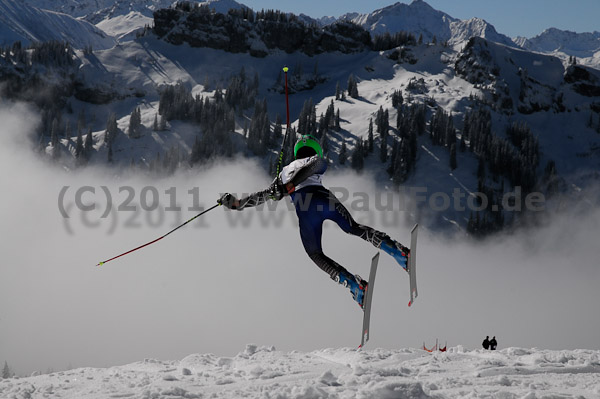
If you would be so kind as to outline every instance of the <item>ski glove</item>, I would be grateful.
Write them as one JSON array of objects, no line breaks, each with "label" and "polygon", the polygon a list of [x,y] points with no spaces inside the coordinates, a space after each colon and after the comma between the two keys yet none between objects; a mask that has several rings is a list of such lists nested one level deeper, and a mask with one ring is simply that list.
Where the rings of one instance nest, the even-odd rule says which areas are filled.
[{"label": "ski glove", "polygon": [[224,193],[218,201],[219,204],[224,206],[229,209],[235,209],[237,208],[236,204],[239,204],[239,202],[235,196],[229,193]]},{"label": "ski glove", "polygon": [[287,194],[286,189],[281,180],[278,176],[268,188],[269,196],[272,200],[278,201],[280,200]]}]

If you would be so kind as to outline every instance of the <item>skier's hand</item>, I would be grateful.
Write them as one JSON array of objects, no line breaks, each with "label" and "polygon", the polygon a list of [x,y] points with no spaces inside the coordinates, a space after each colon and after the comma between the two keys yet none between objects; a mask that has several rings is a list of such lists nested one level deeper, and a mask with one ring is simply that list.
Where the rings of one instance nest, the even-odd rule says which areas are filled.
[{"label": "skier's hand", "polygon": [[269,193],[269,197],[273,200],[278,201],[282,199],[286,194],[285,188],[280,178],[276,178],[268,189]]},{"label": "skier's hand", "polygon": [[233,195],[229,193],[224,193],[218,201],[219,204],[224,206],[229,209],[235,209],[240,206],[239,205],[239,200]]}]

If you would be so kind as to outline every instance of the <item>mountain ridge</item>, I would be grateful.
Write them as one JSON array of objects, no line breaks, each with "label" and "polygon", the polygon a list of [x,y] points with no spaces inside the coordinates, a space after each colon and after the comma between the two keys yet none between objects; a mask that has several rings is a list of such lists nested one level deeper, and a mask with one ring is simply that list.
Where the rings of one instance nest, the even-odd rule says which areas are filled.
[{"label": "mountain ridge", "polygon": [[[482,37],[508,46],[525,48],[531,51],[554,54],[567,63],[569,56],[580,57],[582,63],[589,66],[600,68],[600,57],[599,32],[577,33],[550,28],[532,38],[517,37],[513,39],[497,31],[493,25],[486,21],[477,17],[466,20],[457,19],[441,11],[435,9],[423,0],[414,0],[409,4],[397,2],[388,6],[366,13],[349,12],[337,17],[328,16],[316,18],[301,14],[297,17],[307,23],[326,26],[341,20],[347,20],[358,24],[373,34],[394,33],[401,31],[411,32],[427,41],[435,39],[455,46],[475,36]],[[34,7],[68,14],[89,21],[119,41],[134,39],[136,33],[150,22],[153,12],[161,8],[171,7],[175,0],[120,0],[116,1],[102,0],[85,1],[65,0],[26,0]],[[206,5],[218,12],[225,13],[231,8],[239,9],[249,7],[234,0],[210,0],[191,2]],[[9,41],[11,36],[5,34],[5,41]]]}]

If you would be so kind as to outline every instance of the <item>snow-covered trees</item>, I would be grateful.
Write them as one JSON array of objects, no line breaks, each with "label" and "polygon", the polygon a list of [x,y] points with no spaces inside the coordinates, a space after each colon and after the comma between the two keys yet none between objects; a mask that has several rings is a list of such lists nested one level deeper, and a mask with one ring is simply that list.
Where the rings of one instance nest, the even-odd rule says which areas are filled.
[{"label": "snow-covered trees", "polygon": [[357,99],[359,96],[358,89],[358,85],[356,79],[353,74],[350,74],[348,79],[347,88],[348,95],[353,98]]},{"label": "snow-covered trees", "polygon": [[422,104],[409,106],[399,106],[398,111],[397,121],[398,139],[394,140],[388,169],[387,170],[393,181],[397,184],[405,182],[409,175],[414,170],[417,153],[417,137],[423,134],[425,127],[426,106]]},{"label": "snow-covered trees", "polygon": [[141,115],[141,111],[139,107],[135,107],[131,114],[128,129],[128,134],[130,138],[139,138],[141,135],[142,128]]},{"label": "snow-covered trees", "polygon": [[389,126],[389,112],[386,110],[384,111],[382,106],[380,106],[375,119],[376,130],[380,137],[380,159],[382,163],[387,162],[388,156],[388,145],[387,141]]},{"label": "snow-covered trees", "polygon": [[276,144],[272,136],[271,123],[269,119],[266,100],[265,99],[261,101],[256,101],[254,108],[254,112],[249,126],[247,144],[249,149],[256,155],[264,156],[269,148],[273,148]]},{"label": "snow-covered trees", "polygon": [[336,84],[335,96],[335,100],[339,100],[342,99],[342,92],[341,87],[339,81]]},{"label": "snow-covered trees", "polygon": [[368,150],[371,154],[374,150],[374,141],[373,126],[373,122],[371,117],[369,120],[368,135],[367,133],[368,141]]},{"label": "snow-covered trees", "polygon": [[440,107],[438,107],[432,117],[430,124],[430,135],[432,144],[437,145],[445,146],[449,147],[456,142],[456,129],[454,128],[453,117],[447,113]]},{"label": "snow-covered trees", "polygon": [[78,129],[78,132],[76,142],[75,156],[78,161],[82,161],[84,157],[84,149],[82,133],[81,129]]},{"label": "snow-covered trees", "polygon": [[174,85],[168,85],[161,88],[159,102],[159,114],[167,120],[171,120],[175,119],[180,120],[188,120],[195,111],[197,104],[195,104],[191,92],[181,81]]},{"label": "snow-covered trees", "polygon": [[89,159],[94,149],[93,146],[93,141],[92,128],[88,126],[88,132],[87,132],[84,144],[84,153],[86,160],[90,160]]},{"label": "snow-covered trees", "polygon": [[386,32],[383,34],[374,36],[372,40],[372,49],[376,51],[380,51],[387,50],[402,46],[413,46],[417,44],[417,40],[413,34],[408,32],[401,31],[393,34]]},{"label": "snow-covered trees", "polygon": [[339,155],[338,156],[338,162],[342,165],[344,165],[346,162],[348,157],[347,154],[347,150],[346,141],[344,140],[343,139]]},{"label": "snow-covered trees", "polygon": [[355,144],[354,149],[351,156],[351,165],[354,170],[361,171],[364,167],[364,160],[366,152],[364,147],[365,147],[361,138],[357,138]]},{"label": "snow-covered trees", "polygon": [[259,83],[258,75],[254,73],[254,78],[249,79],[243,67],[238,74],[231,77],[224,93],[218,87],[213,98],[197,96],[193,97],[190,90],[181,81],[173,86],[165,86],[160,93],[159,109],[160,119],[157,123],[160,130],[164,130],[167,120],[178,119],[195,123],[199,125],[202,133],[201,137],[197,138],[192,148],[190,163],[194,164],[215,156],[231,156],[235,150],[230,132],[234,131],[236,114],[241,115],[242,111],[254,105],[254,111],[248,127],[245,131],[248,147],[255,155],[265,155],[268,149],[273,148],[281,137],[281,127],[274,134],[271,125],[265,100],[256,100]]},{"label": "snow-covered trees", "polygon": [[108,146],[112,145],[119,131],[117,123],[117,118],[115,113],[111,113],[108,118],[104,138],[104,143]]},{"label": "snow-covered trees", "polygon": [[354,23],[344,20],[322,27],[304,22],[294,14],[273,10],[264,10],[256,12],[248,9],[232,10],[225,14],[211,12],[208,6],[197,6],[187,2],[179,2],[173,8],[157,10],[154,14],[154,25],[153,32],[161,39],[177,44],[185,42],[195,47],[207,47],[225,50],[233,53],[246,52],[256,57],[265,57],[270,49],[278,49],[288,53],[299,51],[311,56],[318,53],[339,51],[345,53],[358,52],[370,48],[372,44],[369,32]]},{"label": "snow-covered trees", "polygon": [[317,122],[316,111],[314,103],[311,97],[310,99],[304,102],[303,107],[299,115],[298,122],[298,132],[303,135],[305,134],[309,134],[317,137]]},{"label": "snow-covered trees", "polygon": [[530,192],[537,182],[536,169],[539,164],[539,142],[525,123],[514,123],[507,128],[506,135],[509,140],[497,136],[492,133],[491,113],[483,107],[466,113],[463,122],[463,136],[470,141],[469,149],[480,157],[485,159],[490,171],[494,177],[507,177],[512,186],[520,186],[524,192]]},{"label": "snow-covered trees", "polygon": [[392,104],[393,108],[397,108],[402,105],[404,101],[403,96],[401,90],[395,90],[392,95]]}]

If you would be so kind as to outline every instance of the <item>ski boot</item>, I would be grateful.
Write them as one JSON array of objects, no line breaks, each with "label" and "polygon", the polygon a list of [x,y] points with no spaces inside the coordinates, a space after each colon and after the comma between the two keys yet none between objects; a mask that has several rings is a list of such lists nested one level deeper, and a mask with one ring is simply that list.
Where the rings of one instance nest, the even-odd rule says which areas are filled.
[{"label": "ski boot", "polygon": [[394,240],[390,239],[385,239],[382,243],[380,248],[385,252],[393,257],[400,265],[404,270],[410,273],[410,271],[408,268],[408,259],[410,256],[410,250],[406,247]]},{"label": "ski boot", "polygon": [[368,282],[364,280],[358,275],[353,275],[348,272],[340,272],[336,277],[335,275],[334,280],[345,287],[349,288],[353,298],[358,304],[362,310],[366,291],[368,286]]}]

